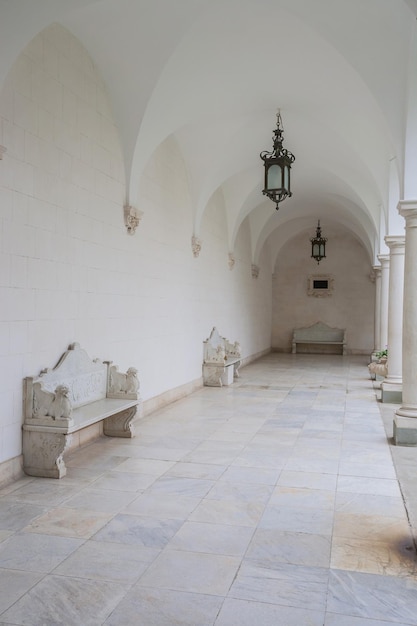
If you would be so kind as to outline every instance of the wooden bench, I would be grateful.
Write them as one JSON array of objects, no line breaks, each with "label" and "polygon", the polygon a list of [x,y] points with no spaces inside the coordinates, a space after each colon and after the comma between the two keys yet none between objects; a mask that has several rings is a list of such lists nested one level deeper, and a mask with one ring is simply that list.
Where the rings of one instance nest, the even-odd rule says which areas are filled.
[{"label": "wooden bench", "polygon": [[347,355],[346,336],[346,330],[344,329],[332,328],[321,322],[318,322],[309,327],[295,329],[293,332],[292,347],[292,353],[296,354],[298,344],[304,344],[328,346],[333,345],[340,346],[343,355]]},{"label": "wooden bench", "polygon": [[220,336],[216,328],[214,326],[209,337],[209,338],[203,342],[204,349],[203,368],[203,381],[205,386],[217,386],[230,385],[234,379],[239,377],[239,369],[241,361],[241,350],[238,341],[232,344],[225,338]]},{"label": "wooden bench", "polygon": [[28,377],[24,379],[24,401],[23,450],[24,470],[26,474],[33,476],[60,478],[66,475],[64,452],[71,447],[72,439],[77,436],[82,443],[81,431],[98,423],[98,428],[90,428],[94,433],[117,437],[134,437],[133,420],[140,404],[139,385],[136,368],[131,368],[125,373],[119,372],[117,367],[108,362],[90,359],[89,355],[75,342],[67,350],[53,369],[45,369],[36,377]]}]

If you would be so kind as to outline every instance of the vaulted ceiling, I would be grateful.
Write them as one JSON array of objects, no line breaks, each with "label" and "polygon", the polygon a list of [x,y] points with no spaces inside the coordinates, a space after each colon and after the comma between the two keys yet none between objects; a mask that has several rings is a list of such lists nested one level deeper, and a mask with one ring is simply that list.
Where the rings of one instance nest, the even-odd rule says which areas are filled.
[{"label": "vaulted ceiling", "polygon": [[[134,204],[140,185],[141,174],[156,148],[168,137],[175,137],[188,171],[195,215],[193,229],[198,236],[203,214],[213,193],[221,189],[225,198],[231,251],[242,220],[250,220],[254,262],[267,241],[273,241],[275,252],[292,236],[304,229],[314,230],[317,218],[350,231],[361,240],[373,262],[386,228],[388,214],[403,192],[404,161],[410,62],[417,10],[417,0],[214,0],[19,0],[0,0],[1,30],[0,82],[28,41],[51,22],[60,22],[80,40],[90,54],[104,79],[121,137],[130,202]],[[271,202],[262,195],[263,173],[259,152],[271,149],[276,110],[280,107],[285,130],[284,145],[296,155],[292,181],[293,197],[283,202],[278,213]]]}]

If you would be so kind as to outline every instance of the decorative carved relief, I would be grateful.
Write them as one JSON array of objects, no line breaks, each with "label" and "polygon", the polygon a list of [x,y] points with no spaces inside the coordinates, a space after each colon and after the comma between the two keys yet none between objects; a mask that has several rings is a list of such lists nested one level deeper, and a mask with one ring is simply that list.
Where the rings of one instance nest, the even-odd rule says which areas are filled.
[{"label": "decorative carved relief", "polygon": [[135,233],[136,229],[139,225],[141,219],[143,215],[143,211],[141,211],[130,205],[125,205],[124,208],[125,223],[127,230],[128,234],[132,235]]},{"label": "decorative carved relief", "polygon": [[5,146],[0,145],[0,160],[2,160],[4,154],[7,150]]},{"label": "decorative carved relief", "polygon": [[251,269],[252,277],[256,279],[258,278],[260,270],[259,266],[252,264]]},{"label": "decorative carved relief", "polygon": [[24,464],[24,470],[27,475],[54,478],[61,478],[66,475],[66,468],[64,460],[64,452],[70,446],[71,440],[71,435],[63,433],[40,431],[27,431],[24,426],[23,448]]},{"label": "decorative carved relief", "polygon": [[107,396],[115,398],[130,397],[137,399],[139,387],[139,381],[137,377],[137,369],[133,367],[129,368],[126,373],[119,372],[117,366],[109,366],[109,383]]},{"label": "decorative carved relief", "polygon": [[47,416],[52,417],[53,420],[58,419],[71,419],[72,407],[69,397],[69,388],[65,385],[58,385],[56,388],[54,393],[42,390],[40,382],[33,384],[33,417],[42,417]]},{"label": "decorative carved relief", "polygon": [[229,252],[228,257],[228,261],[229,269],[231,270],[234,268],[235,264],[235,258],[233,253],[231,252]]},{"label": "decorative carved relief", "polygon": [[202,243],[200,239],[194,235],[193,234],[191,241],[192,249],[194,257],[198,257],[200,253],[202,245]]}]

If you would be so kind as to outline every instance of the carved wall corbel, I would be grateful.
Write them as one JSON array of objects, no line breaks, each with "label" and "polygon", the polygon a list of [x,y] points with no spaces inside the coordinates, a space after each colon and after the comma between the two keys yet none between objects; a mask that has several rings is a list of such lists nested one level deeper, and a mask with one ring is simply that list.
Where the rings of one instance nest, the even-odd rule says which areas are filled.
[{"label": "carved wall corbel", "polygon": [[140,210],[130,205],[124,205],[124,211],[125,225],[127,229],[128,234],[132,235],[135,233],[136,229],[139,225],[141,219],[143,215],[143,211]]},{"label": "carved wall corbel", "polygon": [[252,277],[256,279],[258,278],[260,269],[258,265],[252,264],[251,269]]},{"label": "carved wall corbel", "polygon": [[193,235],[191,239],[192,250],[193,252],[194,257],[198,257],[200,253],[202,245],[202,243],[200,239],[194,235]]},{"label": "carved wall corbel", "polygon": [[233,253],[231,252],[229,252],[228,257],[228,261],[229,269],[231,270],[234,268],[235,264],[235,258]]},{"label": "carved wall corbel", "polygon": [[0,160],[2,160],[4,154],[7,150],[5,146],[0,145]]}]

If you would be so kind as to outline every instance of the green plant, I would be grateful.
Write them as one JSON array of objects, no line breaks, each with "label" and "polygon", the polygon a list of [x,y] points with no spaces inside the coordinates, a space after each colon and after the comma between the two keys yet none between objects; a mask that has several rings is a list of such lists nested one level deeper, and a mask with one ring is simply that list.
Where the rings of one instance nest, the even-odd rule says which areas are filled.
[{"label": "green plant", "polygon": [[385,349],[374,354],[377,359],[380,359],[384,357],[388,358],[388,351],[389,350]]}]

